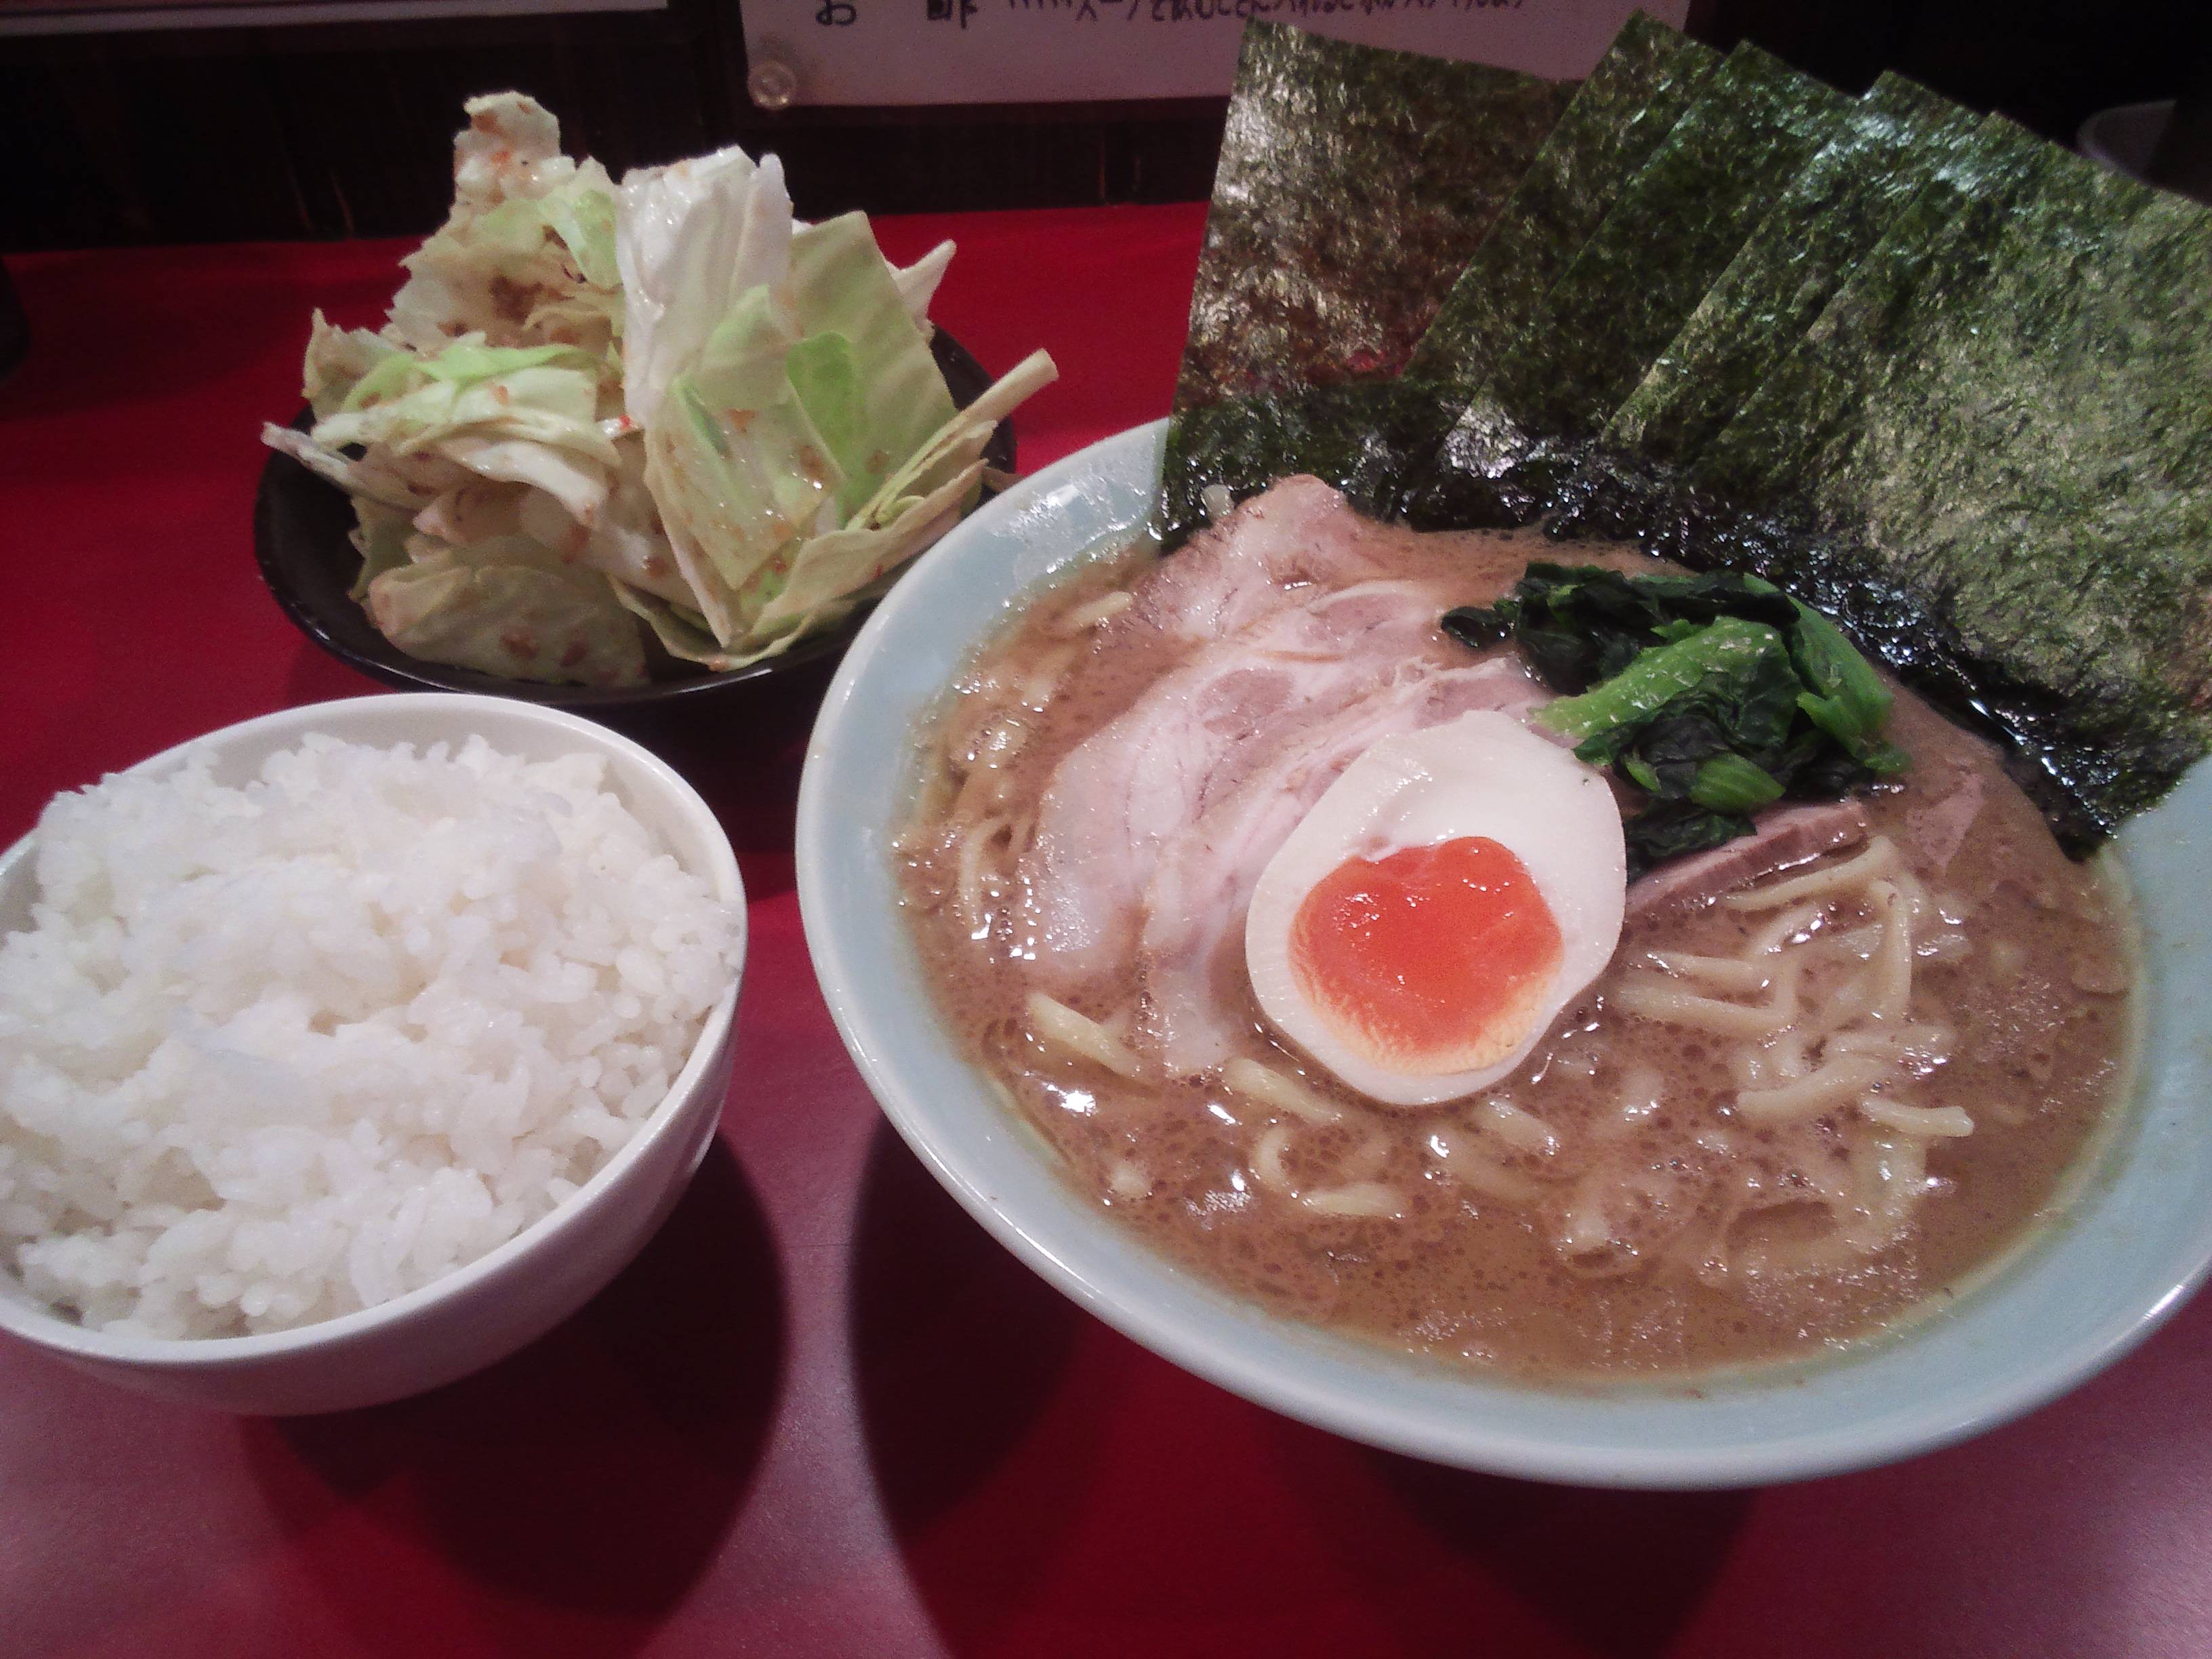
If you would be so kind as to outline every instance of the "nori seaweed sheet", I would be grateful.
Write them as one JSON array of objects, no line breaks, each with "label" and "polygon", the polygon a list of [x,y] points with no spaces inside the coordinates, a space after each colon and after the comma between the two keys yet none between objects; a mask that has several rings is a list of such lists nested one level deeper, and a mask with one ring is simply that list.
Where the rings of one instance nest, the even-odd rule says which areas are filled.
[{"label": "nori seaweed sheet", "polygon": [[1395,375],[1573,94],[1574,87],[1495,68],[1341,42],[1256,21],[1246,27],[1191,307],[1189,334],[1175,401],[1180,410],[1222,397]]},{"label": "nori seaweed sheet", "polygon": [[1901,76],[1886,72],[1848,118],[1845,129],[1806,165],[1617,411],[1601,435],[1604,443],[1662,461],[1682,462],[1695,455],[1740,410],[1774,368],[1792,351],[1829,299],[1952,153],[1971,141],[1979,122],[1974,114]]},{"label": "nori seaweed sheet", "polygon": [[[1428,528],[1546,523],[1553,536],[1631,539],[1693,568],[1751,570],[1826,611],[1911,685],[2004,740],[2013,768],[2070,852],[2084,853],[2212,750],[2212,213],[2111,176],[1990,116],[1903,203],[1886,183],[1877,192],[1887,228],[1844,274],[1836,258],[1813,276],[1828,301],[1785,352],[1786,324],[1759,349],[1771,365],[1739,412],[1683,467],[1576,436],[1540,435],[1480,401],[1439,441],[1456,389],[1410,380],[1249,399],[1180,415],[1170,429],[1161,512],[1171,545],[1203,520],[1202,491],[1218,483],[1242,497],[1292,471],[1310,471],[1340,484],[1364,511]],[[1553,337],[1559,373],[1582,373],[1588,360],[1569,333]]]},{"label": "nori seaweed sheet", "polygon": [[1667,137],[1721,60],[1720,54],[1638,12],[1630,19],[1560,117],[1407,361],[1406,374],[1472,390],[1484,380],[1500,345],[1524,325],[1542,296],[1603,220],[1624,186]]},{"label": "nori seaweed sheet", "polygon": [[[1363,512],[1423,529],[1507,528],[1541,522],[1555,538],[1630,541],[1693,570],[1738,570],[1759,574],[1835,618],[1863,648],[1923,695],[2001,744],[2013,775],[2041,808],[2062,846],[2076,857],[2092,852],[2128,816],[2158,799],[2212,744],[2204,719],[2175,719],[2170,701],[2137,684],[2134,700],[2087,702],[2048,683],[2034,654],[1963,633],[1949,614],[1932,612],[1918,584],[1887,572],[1866,544],[1850,532],[1748,513],[1698,488],[1678,470],[1584,442],[1530,441],[1514,459],[1473,466],[1427,442],[1424,403],[1440,389],[1399,385],[1340,386],[1285,398],[1240,399],[1177,417],[1170,436],[1161,518],[1170,549],[1206,522],[1200,490],[1224,483],[1239,500],[1293,472],[1310,472],[1338,484]],[[2201,669],[2207,604],[2202,586],[2187,605]],[[2171,599],[2149,594],[2135,623]]]},{"label": "nori seaweed sheet", "polygon": [[[1438,435],[1456,408],[1450,391],[1423,382],[1401,380],[1343,383],[1287,396],[1241,396],[1176,414],[1168,428],[1157,524],[1165,548],[1172,550],[1208,521],[1201,494],[1211,486],[1224,486],[1239,501],[1293,473],[1311,473],[1336,485],[1357,507],[1377,518],[1400,517],[1406,479],[1425,472]],[[1500,506],[1480,501],[1468,509],[1470,521],[1489,525],[1520,521]]]},{"label": "nori seaweed sheet", "polygon": [[2156,799],[2212,741],[2212,213],[2113,176],[2054,147],[2039,145],[2014,184],[1970,198],[1917,258],[1898,246],[1841,289],[1788,365],[1723,432],[1696,472],[1724,499],[1764,498],[1786,522],[1853,543],[1849,574],[1951,639],[1961,660],[1990,665],[2043,694],[2038,757],[2053,780],[2107,828]]},{"label": "nori seaweed sheet", "polygon": [[1818,342],[1851,315],[1879,310],[1890,296],[1911,294],[1936,252],[1960,231],[1960,217],[1972,203],[1996,214],[2028,185],[2033,176],[2052,165],[2053,147],[2007,118],[1987,116],[1968,143],[1944,161],[1934,179],[1917,194],[1850,275],[1790,354],[1779,361],[1730,423],[1721,429],[1687,465],[1692,476],[1747,508],[1771,511],[1802,499],[1799,486],[1812,459],[1813,435],[1792,411],[1810,407],[1822,393],[1826,373]]},{"label": "nori seaweed sheet", "polygon": [[1635,178],[1498,361],[1474,402],[1471,428],[1502,417],[1524,431],[1572,440],[1593,435],[1632,389],[1806,162],[1842,129],[1854,100],[1747,44],[1733,52]]}]

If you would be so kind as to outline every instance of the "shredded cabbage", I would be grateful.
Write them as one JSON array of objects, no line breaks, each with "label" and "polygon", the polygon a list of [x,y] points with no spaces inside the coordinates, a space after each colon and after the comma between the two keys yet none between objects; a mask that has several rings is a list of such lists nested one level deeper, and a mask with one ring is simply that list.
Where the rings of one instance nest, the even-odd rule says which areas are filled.
[{"label": "shredded cabbage", "polygon": [[733,148],[611,180],[597,162],[562,155],[557,121],[532,99],[511,93],[470,100],[454,147],[455,199],[446,222],[412,255],[382,330],[339,330],[315,313],[302,372],[310,429],[264,427],[264,439],[354,495],[363,567],[353,592],[383,634],[410,655],[514,678],[624,685],[647,677],[649,648],[718,671],[762,659],[844,620],[975,503],[995,423],[1056,373],[1037,352],[965,410],[957,409],[929,349],[928,307],[954,251],[945,242],[904,270],[890,265],[859,213],[809,226],[793,219],[780,162]]}]

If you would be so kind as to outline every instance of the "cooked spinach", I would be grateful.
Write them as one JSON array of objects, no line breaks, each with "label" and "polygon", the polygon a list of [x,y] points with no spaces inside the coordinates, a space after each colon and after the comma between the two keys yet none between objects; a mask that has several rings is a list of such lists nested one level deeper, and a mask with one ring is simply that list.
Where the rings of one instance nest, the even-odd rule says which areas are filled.
[{"label": "cooked spinach", "polygon": [[1536,562],[1497,607],[1455,609],[1443,619],[1446,630],[1479,649],[1510,638],[1547,684],[1566,694],[1537,713],[1537,722],[1575,744],[1577,756],[1653,798],[1626,826],[1632,874],[1683,852],[1713,847],[1752,830],[1748,812],[1782,799],[1830,799],[1903,769],[1905,757],[1881,738],[1892,699],[1869,665],[1831,622],[1759,578],[1729,573],[1696,576],[1632,576],[1615,570]]}]

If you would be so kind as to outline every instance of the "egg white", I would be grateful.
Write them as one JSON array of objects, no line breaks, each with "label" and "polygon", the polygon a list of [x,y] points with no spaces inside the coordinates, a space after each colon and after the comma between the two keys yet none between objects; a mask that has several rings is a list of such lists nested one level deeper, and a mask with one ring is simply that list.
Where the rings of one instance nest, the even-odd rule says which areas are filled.
[{"label": "egg white", "polygon": [[[1476,710],[1443,725],[1381,739],[1356,759],[1312,807],[1268,863],[1255,890],[1246,924],[1246,960],[1253,988],[1265,1016],[1280,1033],[1352,1088],[1382,1103],[1419,1108],[1456,1099],[1504,1079],[1520,1065],[1561,1010],[1601,972],[1619,943],[1626,886],[1625,844],[1620,813],[1605,776],[1504,713]],[[1393,1069],[1339,1036],[1301,993],[1291,964],[1290,939],[1297,908],[1316,884],[1350,858],[1374,858],[1468,836],[1487,837],[1518,857],[1559,923],[1562,958],[1529,1016],[1523,1036],[1507,1057],[1484,1069],[1446,1074],[1419,1074]]]}]

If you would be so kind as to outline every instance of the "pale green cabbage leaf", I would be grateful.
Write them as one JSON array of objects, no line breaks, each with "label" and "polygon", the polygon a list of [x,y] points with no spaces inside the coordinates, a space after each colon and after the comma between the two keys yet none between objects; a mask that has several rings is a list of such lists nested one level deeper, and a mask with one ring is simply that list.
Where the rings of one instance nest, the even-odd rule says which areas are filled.
[{"label": "pale green cabbage leaf", "polygon": [[975,503],[994,423],[1054,373],[1040,352],[964,411],[957,410],[929,349],[928,306],[954,250],[945,242],[903,270],[885,261],[862,215],[805,226],[793,219],[779,161],[732,150],[627,175],[618,191],[597,163],[562,155],[557,122],[532,100],[510,93],[471,100],[454,148],[455,199],[446,223],[414,253],[382,331],[336,329],[317,313],[302,369],[311,430],[265,426],[263,436],[354,496],[362,566],[355,590],[385,635],[410,654],[510,677],[618,684],[644,678],[647,628],[667,653],[717,670],[758,661],[845,619]]},{"label": "pale green cabbage leaf", "polygon": [[467,100],[469,124],[455,139],[455,201],[445,225],[404,261],[408,279],[394,298],[384,334],[397,345],[426,356],[468,334],[500,346],[574,344],[600,360],[612,380],[619,368],[614,348],[623,331],[623,296],[615,249],[615,186],[597,161],[577,162],[560,153],[559,124],[535,100],[513,92]]},{"label": "pale green cabbage leaf", "polygon": [[851,215],[801,229],[792,237],[785,281],[742,293],[691,363],[671,379],[647,428],[647,483],[660,504],[671,542],[690,574],[709,568],[712,579],[696,579],[701,614],[720,650],[748,653],[768,642],[756,635],[762,612],[781,593],[811,539],[842,528],[881,490],[890,476],[956,419],[955,404],[863,216]]},{"label": "pale green cabbage leaf", "polygon": [[518,537],[511,545],[477,548],[470,557],[455,550],[384,570],[367,583],[365,606],[380,633],[410,656],[507,678],[608,687],[641,684],[646,677],[643,644],[635,622],[616,596],[616,585],[601,574],[544,559],[537,545]]}]

